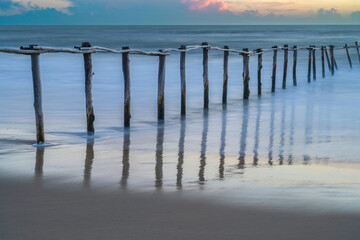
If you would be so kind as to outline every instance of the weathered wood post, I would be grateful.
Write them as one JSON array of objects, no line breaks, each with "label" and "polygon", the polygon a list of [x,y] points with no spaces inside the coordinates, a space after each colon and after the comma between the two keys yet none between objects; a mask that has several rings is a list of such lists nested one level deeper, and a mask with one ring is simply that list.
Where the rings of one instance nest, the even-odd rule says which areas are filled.
[{"label": "weathered wood post", "polygon": [[328,50],[327,52],[327,48],[325,45],[324,49],[325,47],[325,53],[328,65],[329,71],[331,71],[331,63],[329,57]]},{"label": "weathered wood post", "polygon": [[287,72],[288,64],[288,45],[284,45],[284,63],[283,76],[282,89],[286,89]]},{"label": "weathered wood post", "polygon": [[261,96],[262,94],[262,76],[261,72],[263,67],[263,57],[262,59],[263,54],[263,50],[261,49],[256,49],[256,53],[258,54],[258,69],[257,73],[258,83],[258,95]]},{"label": "weathered wood post", "polygon": [[209,45],[208,44],[207,42],[204,42],[200,45],[205,46],[203,49],[203,77],[204,95],[204,109],[208,109],[209,107],[209,87],[208,68],[208,47],[205,47]]},{"label": "weathered wood post", "polygon": [[248,48],[244,48],[243,51],[245,52],[247,52],[242,54],[243,56],[243,83],[244,87],[243,98],[244,100],[248,100],[250,95],[249,80],[250,82],[249,65],[250,56],[249,54],[249,50]]},{"label": "weathered wood post", "polygon": [[308,73],[307,77],[308,79],[308,83],[312,82],[311,81],[311,71],[312,63],[311,65],[312,55],[312,49],[311,44],[308,49],[309,53],[308,62]]},{"label": "weathered wood post", "polygon": [[293,46],[293,85],[296,86],[297,86],[297,78],[296,74],[297,70],[297,46],[295,46],[297,45]]},{"label": "weathered wood post", "polygon": [[312,53],[313,57],[313,80],[316,80],[316,47],[315,45],[311,46],[313,47]]},{"label": "weathered wood post", "polygon": [[[228,81],[228,65],[229,51],[224,51],[224,58],[223,75],[223,89],[222,100],[222,104],[227,104],[227,99]],[[224,49],[229,49],[229,46],[224,46]]]},{"label": "weathered wood post", "polygon": [[180,53],[180,70],[181,88],[181,115],[183,118],[186,114],[186,64],[186,52],[185,52],[187,48],[185,45],[181,45],[180,50],[184,50]]},{"label": "weathered wood post", "polygon": [[[158,120],[160,123],[164,121],[165,117],[165,93],[165,71],[166,59],[166,55],[162,54],[159,54],[159,62],[158,81],[158,96],[157,100],[158,116]],[[162,53],[162,50],[159,50],[160,53]]]},{"label": "weathered wood post", "polygon": [[321,54],[322,70],[322,77],[325,78],[325,48],[323,45],[321,48]]},{"label": "weathered wood post", "polygon": [[[35,111],[36,129],[37,143],[40,144],[44,143],[45,141],[43,112],[42,107],[42,88],[40,70],[40,59],[39,61],[40,54],[36,53],[37,54],[31,54],[31,60],[32,72],[33,82],[34,102],[33,106],[34,106]],[[30,49],[32,49],[32,46],[30,46]]]},{"label": "weathered wood post", "polygon": [[274,92],[275,92],[276,86],[276,74],[277,62],[277,58],[278,46],[274,46],[272,47],[274,51],[273,56],[273,60],[272,77],[272,84],[271,91]]},{"label": "weathered wood post", "polygon": [[[84,59],[85,79],[85,89],[86,105],[87,125],[87,131],[88,135],[94,135],[95,132],[94,125],[95,118],[94,113],[92,94],[92,79],[93,75],[92,62],[92,57],[91,53],[87,53],[83,54]],[[82,45],[83,48],[88,48],[93,46],[88,42],[83,42]]]},{"label": "weathered wood post", "polygon": [[349,50],[348,44],[345,44],[344,48],[346,49],[347,56],[349,63],[351,69],[352,67],[352,63],[350,55]]},{"label": "weathered wood post", "polygon": [[[131,91],[130,72],[130,63],[129,52],[126,52],[122,53],[122,66],[124,78],[124,127],[126,128],[130,127],[131,111]],[[123,47],[122,50],[128,50],[131,48],[127,47]]]},{"label": "weathered wood post", "polygon": [[332,45],[329,46],[330,48],[331,64],[331,75],[334,75],[335,71],[335,63],[334,50],[334,46]]},{"label": "weathered wood post", "polygon": [[356,41],[355,44],[358,56],[359,60],[360,63],[360,53],[358,41]]}]

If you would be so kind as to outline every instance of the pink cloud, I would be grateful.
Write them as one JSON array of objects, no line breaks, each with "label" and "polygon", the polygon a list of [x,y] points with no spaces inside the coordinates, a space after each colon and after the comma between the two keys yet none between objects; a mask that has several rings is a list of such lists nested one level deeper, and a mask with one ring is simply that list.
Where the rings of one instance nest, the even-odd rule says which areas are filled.
[{"label": "pink cloud", "polygon": [[214,8],[220,11],[224,11],[228,10],[229,6],[225,1],[221,0],[182,0],[182,2],[189,5],[189,9],[192,10],[202,10],[212,8]]}]

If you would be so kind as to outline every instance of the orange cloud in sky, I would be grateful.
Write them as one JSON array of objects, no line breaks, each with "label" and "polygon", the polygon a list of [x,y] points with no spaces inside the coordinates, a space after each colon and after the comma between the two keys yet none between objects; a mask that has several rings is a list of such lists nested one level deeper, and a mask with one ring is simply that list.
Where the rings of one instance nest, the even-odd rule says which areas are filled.
[{"label": "orange cloud in sky", "polygon": [[212,8],[221,11],[229,11],[235,14],[251,12],[252,11],[256,12],[261,15],[266,15],[270,14],[290,16],[307,16],[316,14],[319,9],[327,9],[332,8],[336,9],[341,13],[348,14],[355,10],[360,10],[360,1],[354,0],[341,0],[343,1],[335,0],[294,0],[296,1],[288,0],[181,0],[183,3],[188,4],[190,10],[200,10]]},{"label": "orange cloud in sky", "polygon": [[189,9],[192,10],[200,10],[210,8],[214,8],[220,11],[223,11],[228,10],[229,6],[229,4],[222,0],[182,0],[183,3],[185,3],[189,4]]}]

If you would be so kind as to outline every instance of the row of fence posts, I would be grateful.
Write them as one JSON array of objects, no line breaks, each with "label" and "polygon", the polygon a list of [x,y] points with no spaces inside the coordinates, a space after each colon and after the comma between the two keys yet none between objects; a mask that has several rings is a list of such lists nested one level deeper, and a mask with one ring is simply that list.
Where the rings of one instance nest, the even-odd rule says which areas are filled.
[{"label": "row of fence posts", "polygon": [[[44,124],[42,106],[42,94],[40,70],[39,53],[33,53],[31,57],[34,97],[34,102],[37,137],[37,143],[45,143]],[[87,128],[88,135],[93,135],[95,132],[94,123],[95,119],[92,95],[92,81],[93,73],[91,53],[84,53],[85,85]],[[129,129],[131,116],[131,92],[130,69],[130,53],[125,51],[122,55],[122,67],[124,78],[124,127]],[[158,118],[159,123],[163,123],[165,118],[165,81],[166,55],[159,54],[157,106]],[[180,70],[181,92],[181,117],[184,118],[186,114],[186,60],[186,46],[184,44],[178,49],[183,50],[180,54]],[[208,54],[210,46],[206,41],[201,44],[203,51],[203,73],[204,109],[209,109],[209,85],[208,62]],[[284,51],[284,70],[283,75],[282,88],[286,90],[287,84],[287,80],[288,58],[289,50],[293,50],[293,85],[297,86],[297,76],[296,74],[298,50],[297,45],[290,49],[287,44],[282,48]],[[249,99],[250,93],[249,83],[250,79],[249,63],[251,53],[248,48],[243,48],[244,53],[240,53],[243,57],[243,100]],[[329,46],[330,58],[326,46],[321,46],[322,77],[325,78],[325,57],[332,76],[335,72],[338,67],[336,62],[334,53],[335,47],[332,45]],[[227,105],[228,73],[228,66],[229,50],[229,46],[224,46],[223,86],[222,103]],[[316,80],[316,48],[313,44],[307,48],[309,52],[308,59],[308,82],[311,82],[311,69],[313,72],[313,80]],[[261,72],[263,67],[262,62],[262,56],[264,52],[262,49],[256,49],[254,54],[258,56],[257,78],[258,88],[258,95],[262,95],[262,77]],[[279,46],[273,46],[273,61],[271,83],[271,92],[275,92],[276,85],[277,61]],[[350,66],[352,68],[352,63],[349,51],[349,47],[346,43],[345,48]],[[86,48],[91,47],[91,43],[84,42],[81,47]],[[355,46],[360,62],[360,55],[358,41]],[[29,47],[21,49],[33,50],[33,45]],[[121,49],[126,50],[130,49],[128,46]]]}]

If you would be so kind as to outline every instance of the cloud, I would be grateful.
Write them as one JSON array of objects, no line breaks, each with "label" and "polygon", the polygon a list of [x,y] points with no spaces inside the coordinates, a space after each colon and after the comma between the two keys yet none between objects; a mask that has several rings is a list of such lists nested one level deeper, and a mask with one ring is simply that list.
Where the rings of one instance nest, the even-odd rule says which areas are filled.
[{"label": "cloud", "polygon": [[73,7],[73,3],[69,0],[1,0],[0,5],[0,16],[9,16],[22,14],[31,11],[49,9],[54,9],[59,12],[70,15],[71,14],[69,10],[70,7]]},{"label": "cloud", "polygon": [[222,0],[182,0],[182,3],[188,4],[190,10],[198,10],[215,9],[219,11],[224,11],[228,10],[229,6],[229,4]]}]

